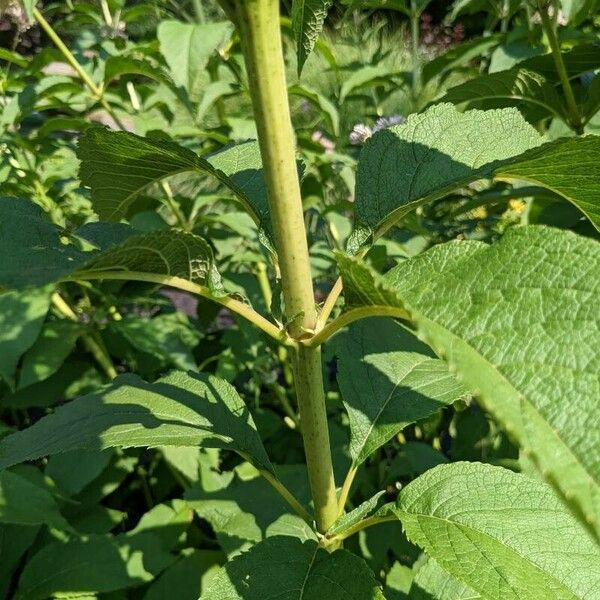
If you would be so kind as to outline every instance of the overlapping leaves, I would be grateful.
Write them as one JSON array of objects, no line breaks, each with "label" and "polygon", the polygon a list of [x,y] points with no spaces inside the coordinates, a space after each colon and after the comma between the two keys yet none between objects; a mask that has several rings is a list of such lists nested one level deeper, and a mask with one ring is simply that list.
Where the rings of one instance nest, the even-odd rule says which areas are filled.
[{"label": "overlapping leaves", "polygon": [[584,523],[598,532],[600,520],[600,457],[596,449],[600,446],[600,384],[597,375],[600,370],[600,247],[597,242],[567,232],[540,227],[510,229],[500,241],[490,246],[475,242],[455,242],[436,247],[417,258],[402,263],[382,278],[352,258],[340,257],[347,303],[352,304],[379,304],[382,300],[402,307],[422,338],[445,360],[463,383],[534,458],[545,478],[559,489]]}]

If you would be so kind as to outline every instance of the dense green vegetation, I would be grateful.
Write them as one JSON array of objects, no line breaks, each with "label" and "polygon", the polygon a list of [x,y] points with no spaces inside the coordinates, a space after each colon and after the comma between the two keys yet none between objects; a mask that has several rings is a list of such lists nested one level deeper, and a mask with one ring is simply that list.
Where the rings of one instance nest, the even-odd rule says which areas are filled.
[{"label": "dense green vegetation", "polygon": [[600,600],[600,74],[600,2],[593,0],[319,0],[70,1],[0,0],[0,597],[8,599],[191,600],[542,600]]}]

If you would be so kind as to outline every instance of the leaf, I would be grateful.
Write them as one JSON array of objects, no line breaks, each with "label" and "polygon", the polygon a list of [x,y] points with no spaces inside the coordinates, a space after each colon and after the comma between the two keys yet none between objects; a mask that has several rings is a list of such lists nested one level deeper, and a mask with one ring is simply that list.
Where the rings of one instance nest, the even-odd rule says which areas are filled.
[{"label": "leaf", "polygon": [[548,83],[544,77],[538,73],[521,68],[515,68],[508,70],[479,76],[464,83],[450,89],[440,101],[456,104],[467,103],[471,107],[482,101],[497,100],[511,100],[533,104],[540,107],[563,120],[567,119],[562,102],[554,86]]},{"label": "leaf", "polygon": [[49,321],[44,325],[36,342],[24,355],[19,377],[19,388],[23,388],[46,379],[58,371],[73,349],[78,338],[83,332],[83,328],[80,324],[65,320]]},{"label": "leaf", "polygon": [[74,451],[61,453],[50,457],[45,472],[57,485],[63,491],[70,496],[78,494],[89,484],[102,474],[110,462],[114,452],[110,450],[102,451],[93,450],[89,451],[79,449]]},{"label": "leaf", "polygon": [[[600,67],[600,44],[577,44],[569,51],[561,53],[562,59],[568,75],[570,79],[577,77],[588,71],[594,71]],[[560,82],[560,78],[556,69],[556,65],[552,53],[532,57],[520,62],[519,66],[523,68],[535,71],[543,75],[547,80],[551,81]]]},{"label": "leaf", "polygon": [[333,4],[333,0],[293,0],[291,13],[292,25],[296,37],[297,49],[298,75],[300,75],[307,59],[314,47],[320,34],[329,10]]},{"label": "leaf", "polygon": [[[316,538],[314,532],[300,517],[292,513],[290,508],[264,479],[256,471],[249,476],[242,477],[238,469],[235,476],[226,486],[219,489],[205,489],[204,480],[186,491],[185,499],[201,518],[208,522],[215,534],[220,546],[229,558],[249,549],[252,545],[266,538],[281,535],[297,537],[303,541]],[[304,465],[282,465],[277,467],[277,476],[303,504],[308,505],[309,495],[306,469]]]},{"label": "leaf", "polygon": [[352,71],[344,80],[340,90],[340,96],[339,101],[340,105],[351,95],[364,88],[378,85],[384,83],[389,83],[392,77],[400,74],[399,70],[384,64],[378,64],[376,65],[367,65]]},{"label": "leaf", "polygon": [[457,69],[462,66],[467,65],[474,59],[485,55],[500,43],[502,36],[497,34],[492,34],[484,37],[466,41],[452,47],[444,53],[423,65],[422,74],[423,83],[427,83],[436,76],[442,76]]},{"label": "leaf", "polygon": [[12,584],[12,578],[16,569],[17,569],[24,554],[30,548],[38,534],[41,526],[26,526],[4,525],[0,529],[0,554],[3,558],[0,562],[0,597],[7,598]]},{"label": "leaf", "polygon": [[29,286],[40,286],[55,281],[74,270],[82,261],[82,253],[72,244],[61,238],[60,230],[45,218],[40,207],[24,199],[1,197],[0,202],[0,252],[11,259],[0,262],[0,285],[12,289],[22,289]]},{"label": "leaf", "polygon": [[[596,241],[559,230],[532,226],[509,229],[500,241],[490,246],[476,242],[454,242],[438,246],[413,259],[403,262],[382,278],[370,273],[377,286],[386,291],[386,298],[402,306],[417,329],[420,338],[428,343],[479,401],[535,460],[543,476],[557,488],[585,523],[600,533],[600,429],[592,424],[600,423],[600,379],[600,245]],[[345,289],[352,302],[378,302],[382,292],[355,288],[364,281],[352,273],[359,270],[370,272],[366,266],[348,257],[340,259]]]},{"label": "leaf", "polygon": [[[35,342],[41,330],[51,302],[51,291],[47,286],[22,292],[6,292],[0,294],[0,375],[10,386],[14,386],[14,377],[19,359]],[[0,219],[0,228],[3,223]],[[2,256],[11,256],[9,253]]]},{"label": "leaf", "polygon": [[549,189],[559,194],[582,211],[595,227],[600,232],[600,136],[589,136],[574,138],[562,138],[527,152],[514,161],[501,166],[494,171],[495,178],[499,180],[519,180],[531,182]]},{"label": "leaf", "polygon": [[355,468],[406,426],[432,414],[465,395],[467,391],[448,371],[447,366],[441,361],[432,357],[430,350],[399,324],[383,317],[357,321],[335,342],[338,358],[338,381],[344,405],[349,416],[351,434],[349,451]]},{"label": "leaf", "polygon": [[195,550],[167,569],[156,581],[151,584],[142,599],[147,600],[163,600],[167,598],[175,598],[179,600],[197,600],[203,591],[209,586],[217,572],[222,561],[222,555],[219,551]]},{"label": "leaf", "polygon": [[485,600],[482,596],[443,570],[435,560],[429,559],[426,563],[419,568],[413,581],[410,591],[410,596],[411,600]]},{"label": "leaf", "polygon": [[65,531],[73,530],[69,524],[61,514],[55,499],[49,491],[43,487],[37,485],[28,479],[16,473],[9,471],[0,471],[0,522],[15,525],[45,525]]},{"label": "leaf", "polygon": [[277,597],[288,600],[385,600],[373,575],[362,559],[344,550],[339,550],[331,554],[320,548],[315,541],[302,542],[296,538],[280,536],[267,539],[226,564],[217,575],[208,591],[202,596],[202,600],[264,600]]},{"label": "leaf", "polygon": [[91,127],[79,139],[78,156],[81,161],[80,176],[83,184],[91,188],[93,206],[103,220],[117,221],[126,215],[127,209],[136,197],[150,186],[172,175],[187,172],[207,173],[229,188],[267,236],[272,236],[260,151],[257,142],[251,141],[227,147],[213,154],[200,157],[190,150],[174,143],[144,138],[125,132],[112,132],[103,128]]},{"label": "leaf", "polygon": [[600,597],[600,548],[565,508],[562,502],[545,483],[501,468],[477,463],[455,463],[437,467],[424,474],[401,491],[394,511],[402,523],[408,538],[419,545],[449,573],[489,600],[591,599]]},{"label": "leaf", "polygon": [[359,227],[372,231],[382,228],[385,223],[396,220],[423,202],[440,197],[475,180],[490,176],[499,161],[509,159],[542,142],[540,137],[515,108],[485,111],[472,110],[461,114],[452,104],[438,104],[419,114],[411,115],[403,125],[387,128],[375,134],[363,147],[358,166],[355,208],[359,221]]},{"label": "leaf", "polygon": [[307,100],[316,106],[328,120],[332,132],[335,136],[339,136],[340,122],[340,118],[339,113],[335,105],[331,102],[323,95],[312,88],[305,85],[297,85],[289,88],[288,92],[289,94],[301,97]]},{"label": "leaf", "polygon": [[174,81],[185,89],[193,102],[197,102],[201,96],[206,68],[209,59],[229,38],[233,30],[232,24],[228,22],[220,22],[201,24],[192,24],[169,20],[160,22],[157,31],[157,35],[160,46],[160,50],[168,64]]},{"label": "leaf", "polygon": [[150,534],[135,537],[123,535],[114,537],[94,535],[81,539],[75,539],[65,542],[53,542],[45,546],[29,560],[20,578],[17,596],[17,600],[44,600],[49,597],[74,597],[118,590],[125,588],[139,586],[150,581],[159,573],[175,561],[174,556],[165,551],[156,537]]},{"label": "leaf", "polygon": [[327,533],[330,538],[343,533],[350,528],[367,518],[373,516],[384,516],[390,513],[391,502],[386,504],[384,496],[386,493],[384,489],[373,496],[348,513],[338,518],[330,528]]},{"label": "leaf", "polygon": [[201,444],[210,447],[226,448],[240,453],[259,467],[272,473],[273,468],[267,456],[253,421],[242,399],[231,385],[213,376],[196,373],[174,372],[150,385],[135,375],[121,375],[112,384],[60,407],[52,414],[43,418],[27,429],[3,438],[0,442],[0,469],[25,461],[49,455],[80,449],[102,449],[113,447],[195,446]]},{"label": "leaf", "polygon": [[[514,108],[484,111],[472,110],[461,114],[451,104],[439,104],[418,115],[411,115],[405,124],[379,131],[363,147],[358,167],[355,208],[359,222],[348,248],[353,252],[373,235],[381,235],[398,220],[421,204],[444,196],[456,189],[482,178],[530,181],[559,193],[585,213],[600,231],[600,222],[596,188],[600,137],[590,136],[570,139],[564,138],[542,145],[542,139]],[[568,168],[570,177],[563,175]]]}]

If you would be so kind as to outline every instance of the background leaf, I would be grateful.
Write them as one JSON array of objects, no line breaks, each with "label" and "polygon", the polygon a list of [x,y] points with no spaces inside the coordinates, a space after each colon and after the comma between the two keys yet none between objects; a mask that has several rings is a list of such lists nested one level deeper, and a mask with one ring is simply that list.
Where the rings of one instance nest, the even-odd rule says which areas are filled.
[{"label": "background leaf", "polygon": [[324,24],[328,12],[333,4],[333,0],[293,0],[291,13],[294,32],[296,37],[297,49],[298,73],[300,74],[305,63],[316,43]]}]

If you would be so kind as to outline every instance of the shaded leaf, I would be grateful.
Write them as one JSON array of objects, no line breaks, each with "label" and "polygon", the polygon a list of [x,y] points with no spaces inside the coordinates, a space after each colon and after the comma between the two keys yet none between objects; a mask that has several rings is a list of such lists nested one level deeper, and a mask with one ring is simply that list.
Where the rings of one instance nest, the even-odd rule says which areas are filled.
[{"label": "shaded leaf", "polygon": [[350,451],[354,467],[359,465],[406,426],[432,414],[465,395],[467,391],[448,371],[447,366],[441,361],[433,357],[429,348],[400,325],[386,318],[375,318],[358,321],[336,340],[338,359],[338,381],[343,401],[349,416],[351,434]]},{"label": "shaded leaf", "polygon": [[135,375],[121,375],[112,384],[58,408],[54,413],[41,419],[30,428],[6,437],[0,441],[0,468],[40,457],[78,449],[100,449],[118,447],[193,446],[200,444],[234,450],[254,461],[256,465],[271,472],[272,468],[252,419],[243,401],[232,386],[216,377],[193,373],[174,372],[150,385]]},{"label": "shaded leaf", "polygon": [[47,489],[37,485],[28,479],[16,473],[9,471],[0,471],[0,522],[15,525],[47,525],[62,530],[71,530],[72,528],[61,514],[55,499]]},{"label": "shaded leaf", "polygon": [[261,542],[225,565],[215,578],[208,591],[202,596],[202,600],[215,600],[219,598],[230,600],[264,600],[275,595],[288,600],[321,600],[325,598],[332,600],[385,600],[373,575],[362,559],[344,550],[339,550],[331,554],[319,547],[316,541],[302,542],[294,537],[271,537]]}]

